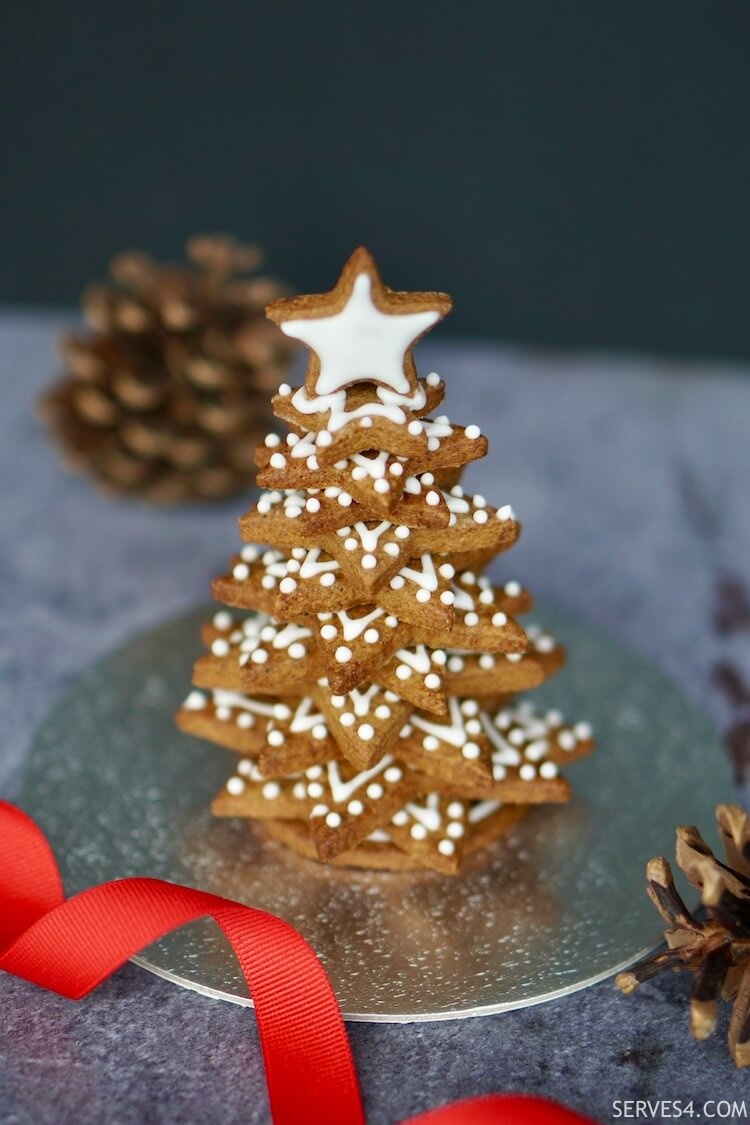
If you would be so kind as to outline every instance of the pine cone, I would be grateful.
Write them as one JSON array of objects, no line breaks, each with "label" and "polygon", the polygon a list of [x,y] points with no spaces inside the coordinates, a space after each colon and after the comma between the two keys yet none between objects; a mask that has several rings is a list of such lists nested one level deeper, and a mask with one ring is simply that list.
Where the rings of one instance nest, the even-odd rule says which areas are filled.
[{"label": "pine cone", "polygon": [[618,975],[615,982],[625,994],[632,993],[641,983],[668,969],[693,973],[690,1029],[696,1039],[706,1039],[716,1028],[719,997],[734,1002],[728,1037],[729,1048],[737,1067],[750,1065],[750,819],[739,806],[720,805],[715,812],[726,855],[726,864],[716,859],[695,827],[677,828],[676,861],[691,884],[701,892],[701,901],[707,917],[701,920],[690,913],[676,890],[669,864],[662,856],[652,859],[647,866],[648,894],[670,928],[664,933],[668,948]]},{"label": "pine cone", "polygon": [[243,490],[254,478],[253,452],[272,420],[267,400],[282,380],[294,347],[264,316],[265,305],[286,291],[270,278],[245,276],[261,264],[261,251],[222,235],[196,236],[187,245],[187,264],[159,264],[141,252],[122,253],[110,263],[111,283],[94,285],[83,294],[83,309],[92,332],[67,336],[61,343],[68,371],[41,399],[40,410],[73,468],[88,471],[106,490],[132,494],[153,502],[169,503],[220,498]]}]

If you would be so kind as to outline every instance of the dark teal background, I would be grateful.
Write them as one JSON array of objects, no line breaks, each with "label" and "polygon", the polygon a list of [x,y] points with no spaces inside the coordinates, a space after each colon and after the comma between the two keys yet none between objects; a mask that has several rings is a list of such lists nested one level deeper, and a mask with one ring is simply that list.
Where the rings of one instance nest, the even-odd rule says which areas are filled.
[{"label": "dark teal background", "polygon": [[329,286],[351,247],[364,240],[380,258],[386,280],[398,287],[441,287],[453,292],[457,309],[444,329],[554,345],[588,345],[750,356],[750,222],[750,6],[746,3],[491,3],[273,3],[191,2],[30,4],[7,0],[0,10],[0,300],[72,304],[85,281],[101,274],[111,253],[132,244],[175,255],[188,233],[220,227],[265,243],[272,268],[305,289]]}]

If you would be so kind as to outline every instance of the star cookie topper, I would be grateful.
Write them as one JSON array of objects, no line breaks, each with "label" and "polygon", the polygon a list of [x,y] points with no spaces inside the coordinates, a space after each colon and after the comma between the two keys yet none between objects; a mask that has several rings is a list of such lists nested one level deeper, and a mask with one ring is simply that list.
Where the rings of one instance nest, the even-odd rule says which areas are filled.
[{"label": "star cookie topper", "polygon": [[287,335],[303,342],[311,350],[305,380],[308,397],[335,394],[356,383],[373,381],[400,396],[413,394],[417,389],[417,375],[412,353],[413,346],[429,329],[450,311],[453,303],[448,295],[440,292],[403,292],[390,290],[383,282],[373,257],[365,247],[359,247],[349,258],[334,288],[330,292],[274,301],[267,307],[266,314]]}]

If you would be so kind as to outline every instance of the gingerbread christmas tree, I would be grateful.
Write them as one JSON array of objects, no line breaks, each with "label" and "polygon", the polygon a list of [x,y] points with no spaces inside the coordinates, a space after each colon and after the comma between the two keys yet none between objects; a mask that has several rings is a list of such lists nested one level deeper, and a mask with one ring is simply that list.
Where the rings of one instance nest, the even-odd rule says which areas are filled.
[{"label": "gingerbread christmas tree", "polygon": [[212,805],[215,815],[261,820],[267,831],[304,855],[341,864],[399,869],[423,866],[452,874],[464,856],[501,836],[531,804],[568,801],[571,790],[559,767],[593,749],[588,723],[566,726],[558,712],[540,712],[516,694],[535,688],[561,667],[565,653],[549,634],[515,619],[533,608],[530,594],[515,579],[496,586],[481,573],[492,558],[514,546],[521,528],[509,504],[496,508],[458,484],[464,468],[487,452],[487,440],[476,425],[463,427],[436,413],[445,390],[437,374],[418,377],[412,350],[416,341],[451,309],[446,294],[393,292],[384,285],[369,252],[360,248],[349,259],[333,291],[277,301],[266,310],[269,318],[311,350],[304,385],[280,388],[271,405],[288,430],[286,439],[270,433],[256,452],[262,497],[239,521],[243,546],[229,573],[212,584],[216,599],[249,615],[220,611],[204,630],[208,653],[196,662],[193,690],[176,716],[180,728],[238,752],[236,770]]}]

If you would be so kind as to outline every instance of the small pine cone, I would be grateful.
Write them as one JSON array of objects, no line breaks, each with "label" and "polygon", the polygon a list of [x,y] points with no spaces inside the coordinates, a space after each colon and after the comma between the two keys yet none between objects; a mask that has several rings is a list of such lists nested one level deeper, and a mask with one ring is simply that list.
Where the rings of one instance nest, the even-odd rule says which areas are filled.
[{"label": "small pine cone", "polygon": [[677,828],[676,861],[691,885],[700,892],[703,916],[691,914],[676,889],[669,863],[662,857],[653,858],[646,867],[647,893],[668,926],[665,935],[667,949],[647,958],[616,978],[616,985],[626,994],[631,994],[641,984],[666,970],[693,974],[690,1009],[690,1031],[696,1039],[706,1039],[717,1027],[719,999],[734,1001],[728,1036],[729,1051],[738,1067],[750,1066],[750,817],[738,806],[720,805],[715,812],[726,858],[725,862],[718,861],[695,827]]},{"label": "small pine cone", "polygon": [[213,500],[242,491],[254,480],[253,450],[273,423],[269,400],[289,368],[294,346],[264,315],[265,305],[288,291],[272,278],[244,276],[262,264],[261,251],[222,235],[202,235],[188,241],[186,264],[159,264],[142,252],[121,253],[110,263],[111,282],[89,286],[81,302],[90,330],[69,336],[60,342],[67,372],[40,400],[40,412],[73,469],[88,472],[107,491],[134,495],[151,502],[172,504],[197,500]]}]

